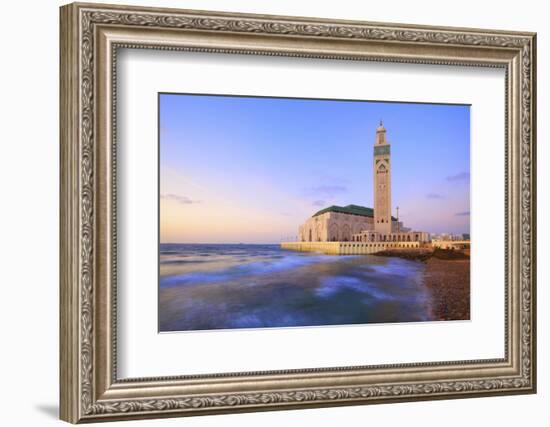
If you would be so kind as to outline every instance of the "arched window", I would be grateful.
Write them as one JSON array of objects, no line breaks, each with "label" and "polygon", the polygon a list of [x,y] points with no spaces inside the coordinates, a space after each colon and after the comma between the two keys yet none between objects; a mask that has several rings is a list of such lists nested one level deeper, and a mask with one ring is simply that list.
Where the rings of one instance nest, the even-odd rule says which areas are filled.
[{"label": "arched window", "polygon": [[347,241],[350,239],[351,233],[351,229],[349,225],[348,224],[344,224],[342,227],[341,232],[341,237],[342,241]]},{"label": "arched window", "polygon": [[329,230],[329,240],[332,241],[339,241],[339,230],[337,224],[334,224],[334,223],[330,225]]}]

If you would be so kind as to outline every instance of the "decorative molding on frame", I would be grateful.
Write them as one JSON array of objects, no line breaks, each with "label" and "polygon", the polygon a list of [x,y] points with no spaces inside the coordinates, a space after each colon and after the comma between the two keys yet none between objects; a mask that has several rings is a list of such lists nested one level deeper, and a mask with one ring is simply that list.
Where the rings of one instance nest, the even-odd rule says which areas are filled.
[{"label": "decorative molding on frame", "polygon": [[456,393],[464,393],[487,392],[498,390],[508,391],[525,388],[530,385],[529,373],[524,373],[521,377],[509,379],[499,379],[468,381],[438,382],[415,384],[400,384],[388,386],[378,386],[287,391],[277,392],[228,394],[172,399],[153,399],[133,400],[93,404],[89,406],[86,414],[93,415],[140,412],[186,410],[192,410],[214,408],[276,405],[298,403],[349,402],[386,398],[396,399],[410,397],[444,396]]},{"label": "decorative molding on frame", "polygon": [[[62,283],[62,294],[69,285],[78,290],[78,305],[71,310],[77,311],[78,339],[64,342],[79,346],[74,355],[77,359],[78,373],[62,384],[73,399],[62,400],[62,407],[69,404],[73,409],[67,409],[63,418],[72,421],[111,419],[108,415],[143,414],[147,416],[170,414],[198,413],[202,410],[215,409],[221,412],[225,409],[279,408],[387,400],[391,401],[489,394],[496,392],[533,392],[535,387],[535,339],[534,285],[535,250],[534,115],[534,35],[444,28],[440,29],[383,24],[315,21],[302,18],[271,17],[170,10],[158,11],[109,6],[76,4],[63,7],[62,18],[77,36],[76,58],[79,68],[77,91],[79,95],[78,143],[67,136],[66,146],[73,144],[80,148],[73,158],[78,158],[78,177],[73,179],[78,183],[78,283]],[[165,30],[170,29],[226,33],[369,41],[485,48],[505,48],[519,53],[521,90],[520,121],[520,211],[521,224],[517,225],[521,238],[518,242],[521,252],[519,304],[520,315],[519,340],[521,344],[519,375],[496,378],[471,378],[453,381],[408,382],[354,387],[307,388],[255,392],[221,393],[174,398],[144,398],[123,400],[98,398],[94,373],[97,364],[94,329],[96,278],[95,253],[97,204],[95,184],[97,171],[94,155],[96,148],[96,90],[95,86],[96,58],[95,40],[97,27],[107,25]],[[432,60],[408,58],[357,58],[328,54],[261,51],[250,49],[234,50],[197,48],[202,51],[369,60],[386,60],[413,63],[469,64],[479,66],[495,66],[488,61]],[[137,43],[135,47],[178,49],[172,46],[141,46]],[[434,364],[456,366],[456,362]],[[62,200],[62,209],[71,204]],[[72,33],[66,28],[65,37]],[[74,401],[75,392],[79,402]]]}]

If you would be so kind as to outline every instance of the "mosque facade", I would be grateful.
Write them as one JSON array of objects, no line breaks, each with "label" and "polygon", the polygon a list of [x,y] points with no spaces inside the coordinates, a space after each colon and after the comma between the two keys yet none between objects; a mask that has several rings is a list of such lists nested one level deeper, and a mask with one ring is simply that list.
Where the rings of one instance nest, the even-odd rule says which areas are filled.
[{"label": "mosque facade", "polygon": [[404,226],[397,217],[392,216],[391,193],[391,174],[392,170],[390,145],[386,136],[386,130],[381,121],[379,126],[376,130],[376,134],[373,152],[373,208],[353,204],[345,206],[330,206],[315,213],[300,226],[298,232],[298,241],[303,242],[427,242],[431,239],[428,232],[416,231]]}]

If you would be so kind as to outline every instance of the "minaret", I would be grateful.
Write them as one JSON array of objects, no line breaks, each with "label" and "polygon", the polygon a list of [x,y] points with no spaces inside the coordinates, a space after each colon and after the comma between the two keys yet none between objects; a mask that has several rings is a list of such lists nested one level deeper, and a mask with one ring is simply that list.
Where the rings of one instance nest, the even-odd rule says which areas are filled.
[{"label": "minaret", "polygon": [[391,233],[391,174],[390,151],[390,146],[386,139],[386,131],[381,120],[380,124],[376,131],[376,139],[374,147],[373,172],[374,174],[374,230],[382,234],[387,234]]}]

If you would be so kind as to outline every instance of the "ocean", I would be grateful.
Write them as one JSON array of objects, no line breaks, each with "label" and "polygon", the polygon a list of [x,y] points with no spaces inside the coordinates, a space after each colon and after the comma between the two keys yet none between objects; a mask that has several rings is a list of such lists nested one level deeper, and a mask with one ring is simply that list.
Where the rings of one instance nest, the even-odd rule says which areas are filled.
[{"label": "ocean", "polygon": [[428,321],[435,320],[430,292],[423,284],[424,264],[399,258],[370,255],[338,256],[283,250],[277,245],[235,244],[160,244],[159,308],[159,332],[248,328],[292,327]]}]

